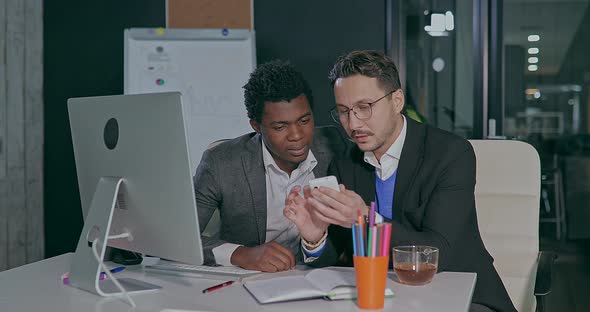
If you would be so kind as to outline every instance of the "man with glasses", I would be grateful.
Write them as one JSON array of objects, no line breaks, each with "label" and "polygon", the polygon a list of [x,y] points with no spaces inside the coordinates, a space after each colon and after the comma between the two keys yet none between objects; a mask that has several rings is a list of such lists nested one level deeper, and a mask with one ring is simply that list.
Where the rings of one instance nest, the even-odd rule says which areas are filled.
[{"label": "man with glasses", "polygon": [[315,247],[305,261],[314,266],[324,266],[337,264],[352,265],[352,249],[351,224],[356,220],[358,209],[364,216],[368,214],[368,203],[375,201],[378,218],[393,224],[390,248],[402,245],[423,245],[436,247],[440,250],[439,271],[477,272],[477,282],[473,297],[472,311],[516,311],[493,265],[493,260],[483,245],[478,229],[474,198],[475,176],[475,155],[469,142],[451,133],[413,121],[401,113],[404,106],[404,94],[400,84],[397,68],[390,58],[377,51],[355,51],[339,58],[330,73],[337,107],[331,111],[332,118],[344,128],[356,146],[350,153],[332,161],[328,173],[336,176],[340,182],[340,192],[327,188],[314,189],[303,199],[293,192],[287,198],[285,213],[298,227],[307,244]]}]

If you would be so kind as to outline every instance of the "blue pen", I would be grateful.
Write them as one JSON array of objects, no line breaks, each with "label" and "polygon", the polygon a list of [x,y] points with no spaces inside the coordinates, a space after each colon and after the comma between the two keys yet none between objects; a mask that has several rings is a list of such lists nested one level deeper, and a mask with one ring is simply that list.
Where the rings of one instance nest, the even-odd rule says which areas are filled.
[{"label": "blue pen", "polygon": [[359,247],[359,252],[360,250],[359,256],[364,257],[365,255],[365,243],[365,235],[364,230],[367,226],[365,222],[364,227],[363,225],[359,225],[359,238],[358,242],[360,246]]},{"label": "blue pen", "polygon": [[111,273],[117,273],[122,271],[126,268],[123,266],[119,266],[121,267],[117,267],[110,270]]},{"label": "blue pen", "polygon": [[357,251],[356,232],[357,232],[356,228],[357,228],[355,224],[353,222],[352,229],[353,247],[353,254],[356,256],[358,256]]}]

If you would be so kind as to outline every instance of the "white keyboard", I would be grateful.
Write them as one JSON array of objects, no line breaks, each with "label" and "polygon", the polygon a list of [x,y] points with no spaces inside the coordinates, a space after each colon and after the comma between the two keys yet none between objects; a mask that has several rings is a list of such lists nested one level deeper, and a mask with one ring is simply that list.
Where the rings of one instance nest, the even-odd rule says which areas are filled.
[{"label": "white keyboard", "polygon": [[149,270],[168,271],[172,274],[177,275],[197,276],[202,275],[214,275],[237,276],[237,277],[250,275],[262,272],[258,271],[248,270],[233,266],[216,266],[194,265],[185,264],[171,261],[164,260],[159,260],[153,264],[144,265],[144,268]]}]

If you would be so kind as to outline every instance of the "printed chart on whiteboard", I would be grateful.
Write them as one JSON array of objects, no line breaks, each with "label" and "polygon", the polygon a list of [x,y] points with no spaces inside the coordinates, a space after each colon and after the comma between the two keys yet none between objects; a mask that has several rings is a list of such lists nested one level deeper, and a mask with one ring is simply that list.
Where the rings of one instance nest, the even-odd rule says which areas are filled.
[{"label": "printed chart on whiteboard", "polygon": [[244,104],[243,87],[255,66],[255,49],[254,32],[242,29],[174,29],[152,28],[134,28],[125,30],[125,94],[178,91],[182,93],[191,158],[191,169],[194,173],[202,155],[209,144],[217,140],[233,138],[251,131]]}]

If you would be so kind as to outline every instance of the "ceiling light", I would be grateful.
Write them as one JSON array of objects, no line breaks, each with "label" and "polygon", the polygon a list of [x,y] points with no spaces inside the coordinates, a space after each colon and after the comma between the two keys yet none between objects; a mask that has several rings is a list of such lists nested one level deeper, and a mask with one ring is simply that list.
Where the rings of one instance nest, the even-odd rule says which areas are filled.
[{"label": "ceiling light", "polygon": [[528,59],[528,63],[533,64],[539,63],[537,62],[539,61],[538,57],[529,57]]},{"label": "ceiling light", "polygon": [[530,48],[528,50],[528,54],[534,55],[539,53],[539,49],[535,47]]},{"label": "ceiling light", "polygon": [[448,32],[444,31],[429,31],[427,32],[430,36],[435,37],[441,37],[448,36],[449,34]]},{"label": "ceiling light", "polygon": [[430,13],[429,11],[425,11],[425,16],[427,12],[430,19],[430,25],[425,25],[424,30],[432,36],[436,37],[441,36],[449,36],[448,31],[453,31],[455,26],[454,23],[454,17],[452,12],[448,11],[444,13]]},{"label": "ceiling light", "polygon": [[451,11],[447,11],[445,14],[445,27],[447,31],[451,31],[454,30],[454,17],[452,12]]},{"label": "ceiling light", "polygon": [[538,66],[536,65],[528,65],[528,71],[529,71],[533,72],[538,70]]},{"label": "ceiling light", "polygon": [[440,13],[434,13],[430,16],[431,20],[431,24],[424,27],[425,31],[429,32],[430,31],[438,32],[442,32],[446,30],[446,26],[445,15]]},{"label": "ceiling light", "polygon": [[538,35],[529,35],[528,37],[528,41],[531,42],[535,42],[540,40],[540,36]]}]

